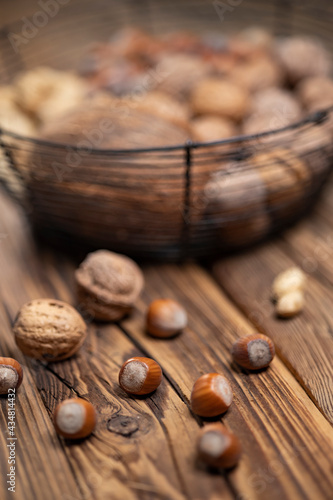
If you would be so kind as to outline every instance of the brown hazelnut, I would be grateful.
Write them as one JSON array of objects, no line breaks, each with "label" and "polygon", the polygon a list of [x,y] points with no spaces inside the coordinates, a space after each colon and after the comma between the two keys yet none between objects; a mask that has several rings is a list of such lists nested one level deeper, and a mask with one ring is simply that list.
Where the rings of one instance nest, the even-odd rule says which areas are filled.
[{"label": "brown hazelnut", "polygon": [[204,115],[193,119],[190,123],[191,137],[194,141],[203,142],[210,142],[217,141],[230,138],[237,135],[237,129],[232,121],[228,119],[212,115]]},{"label": "brown hazelnut", "polygon": [[118,320],[131,311],[142,290],[144,284],[144,280],[142,272],[133,260],[125,256],[106,250],[99,250],[95,252],[90,253],[75,272],[75,277],[79,302],[98,320],[109,321],[114,321]]},{"label": "brown hazelnut", "polygon": [[228,469],[237,465],[241,455],[241,445],[239,439],[222,424],[220,422],[206,425],[201,429],[197,445],[197,450],[199,458],[209,466]]},{"label": "brown hazelnut", "polygon": [[150,304],[147,315],[147,332],[154,337],[167,338],[175,335],[183,330],[187,325],[187,314],[184,308],[177,302],[171,299],[157,299]]},{"label": "brown hazelnut", "polygon": [[149,394],[157,389],[161,383],[162,379],[162,371],[160,366],[152,359],[144,357],[134,357],[127,360],[122,367],[119,374],[119,384],[124,391],[130,394],[137,395],[144,395]]},{"label": "brown hazelnut", "polygon": [[232,347],[232,356],[235,362],[242,367],[251,370],[258,370],[267,367],[271,362],[275,354],[275,349],[274,344],[271,339],[264,335],[260,334],[251,334],[237,340]]},{"label": "brown hazelnut", "polygon": [[276,52],[287,73],[289,78],[292,83],[296,83],[302,79],[311,76],[328,76],[331,70],[331,59],[329,53],[319,40],[315,38],[304,36],[295,36],[279,40],[276,45]]},{"label": "brown hazelnut", "polygon": [[90,435],[93,431],[96,425],[96,413],[95,409],[91,403],[81,398],[70,398],[58,404],[55,410],[54,417],[54,425],[57,433],[62,436],[68,439],[82,439]]},{"label": "brown hazelnut", "polygon": [[14,390],[18,389],[22,382],[23,376],[23,371],[21,365],[15,359],[3,357],[0,357],[0,395],[8,394],[9,389]]},{"label": "brown hazelnut", "polygon": [[233,399],[233,394],[229,383],[227,379],[218,373],[210,373],[204,375],[197,379],[193,387],[191,395],[191,408],[194,413],[202,417],[213,417],[224,413],[230,406]]},{"label": "brown hazelnut", "polygon": [[249,109],[250,101],[247,91],[233,82],[226,79],[218,78],[210,78],[204,80],[196,85],[191,94],[190,103],[194,114],[205,114],[216,115],[236,121],[240,120],[245,116]]},{"label": "brown hazelnut", "polygon": [[13,328],[16,343],[24,354],[31,357],[48,361],[59,361],[68,358],[76,353],[83,343],[85,339],[87,330],[86,325],[79,313],[70,305],[58,300],[52,299],[37,299],[25,304],[20,310],[15,321]]}]

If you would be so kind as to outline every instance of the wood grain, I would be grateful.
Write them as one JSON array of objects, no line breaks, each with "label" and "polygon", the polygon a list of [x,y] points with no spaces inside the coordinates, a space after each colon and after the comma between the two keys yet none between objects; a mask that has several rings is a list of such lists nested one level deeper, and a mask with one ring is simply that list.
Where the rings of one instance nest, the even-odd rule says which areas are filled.
[{"label": "wood grain", "polygon": [[[86,312],[76,303],[89,324],[89,337],[78,355],[67,361],[47,365],[22,357],[14,344],[10,328],[19,307],[29,299],[50,296],[76,304],[73,292],[73,272],[77,263],[60,254],[36,246],[31,237],[29,226],[23,216],[3,195],[0,199],[0,233],[4,235],[0,243],[0,317],[3,326],[0,341],[1,355],[13,355],[24,364],[25,379],[18,395],[17,416],[17,435],[21,444],[17,449],[18,469],[16,498],[23,500],[52,498],[69,500],[104,499],[120,500],[153,499],[180,500],[231,500],[330,499],[332,490],[333,434],[331,426],[295,378],[295,366],[287,366],[277,357],[267,371],[251,374],[231,365],[230,346],[239,335],[254,331],[254,317],[250,321],[232,303],[204,269],[194,264],[179,266],[150,266],[145,268],[146,287],[134,313],[118,325],[93,324]],[[194,380],[207,371],[219,371],[230,379],[236,399],[222,421],[241,438],[244,450],[240,466],[227,473],[210,471],[196,460],[195,443],[199,427],[206,422],[192,415],[189,406],[189,396]],[[97,428],[89,439],[75,443],[67,442],[55,434],[52,423],[52,415],[57,402],[74,395],[90,400],[96,406],[99,416]],[[149,398],[136,398],[128,396],[118,387],[117,378],[120,366],[129,356],[148,355],[160,362],[165,376],[161,387]],[[183,334],[171,340],[152,339],[145,332],[145,313],[150,300],[161,296],[174,298],[184,304],[189,314],[189,326]],[[6,400],[2,399],[0,455],[3,472],[7,468],[4,435],[6,419]],[[2,480],[0,498],[10,498]],[[313,292],[323,285],[313,277]],[[317,376],[320,380],[326,368],[319,365]],[[279,335],[284,330],[279,322]]]}]

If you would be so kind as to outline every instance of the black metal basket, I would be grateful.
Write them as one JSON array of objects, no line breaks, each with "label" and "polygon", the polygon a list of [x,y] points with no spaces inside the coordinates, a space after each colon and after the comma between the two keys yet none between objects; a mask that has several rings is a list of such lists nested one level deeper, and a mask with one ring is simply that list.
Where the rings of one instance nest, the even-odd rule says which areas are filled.
[{"label": "black metal basket", "polygon": [[[51,143],[37,139],[24,137],[2,130],[0,134],[0,145],[3,151],[2,178],[12,194],[23,203],[33,223],[47,239],[65,241],[69,246],[76,242],[88,248],[102,247],[144,258],[178,259],[188,257],[205,257],[255,243],[294,222],[313,202],[328,174],[332,163],[332,141],[326,139],[331,131],[331,108],[314,113],[300,123],[278,130],[211,143],[199,144],[191,142],[166,147],[124,150],[93,150],[88,153],[78,146]],[[108,39],[113,31],[129,24],[142,27],[153,32],[186,29],[204,32],[211,29],[230,31],[254,24],[269,27],[277,34],[301,33],[320,36],[332,52],[331,24],[333,9],[329,2],[280,1],[271,2],[228,0],[223,19],[217,9],[222,2],[157,1],[133,2],[61,1],[57,13],[46,19],[35,12],[30,19],[35,26],[39,18],[40,27],[21,40],[23,20],[3,28],[0,35],[0,54],[3,62],[0,68],[0,82],[10,82],[19,71],[41,65],[64,69],[75,69],[92,41]],[[80,157],[80,168],[70,170],[70,183],[51,166],[54,159],[63,157],[69,149]],[[258,171],[270,172],[265,187],[258,181]],[[87,182],[86,173],[94,167],[94,183]],[[222,192],[223,205],[215,202]]]}]

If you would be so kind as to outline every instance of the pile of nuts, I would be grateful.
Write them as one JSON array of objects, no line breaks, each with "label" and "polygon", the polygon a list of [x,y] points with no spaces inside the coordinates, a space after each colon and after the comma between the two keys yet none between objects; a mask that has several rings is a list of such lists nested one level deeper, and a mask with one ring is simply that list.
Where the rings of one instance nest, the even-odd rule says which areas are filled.
[{"label": "pile of nuts", "polygon": [[277,315],[283,318],[293,317],[294,316],[301,312],[304,306],[304,290],[306,283],[306,276],[300,268],[296,267],[291,267],[278,275],[275,279],[272,286],[272,292],[273,298],[276,302],[276,311]]},{"label": "pile of nuts", "polygon": [[[143,288],[144,278],[138,266],[128,257],[104,250],[99,250],[87,256],[75,273],[78,299],[86,298],[85,308],[96,320],[117,321],[133,308]],[[17,345],[25,355],[44,361],[60,361],[74,355],[84,342],[87,333],[86,325],[77,311],[70,305],[54,299],[38,299],[25,304],[19,311],[13,329]],[[203,418],[215,418],[225,413],[232,404],[233,392],[228,379],[219,373],[205,373],[194,382],[190,398],[191,412]],[[238,438],[222,424],[218,422],[204,426],[198,436],[197,451],[199,458],[210,466],[226,468],[235,467],[241,455],[241,445]],[[84,439],[94,431],[97,421],[97,413],[92,404],[81,398],[70,398],[58,404],[54,413],[54,425],[57,433],[67,439]],[[123,364],[119,372],[119,385],[127,394],[137,396],[149,395],[158,388],[163,378],[161,366],[154,360],[146,357],[132,357]],[[155,338],[167,339],[181,333],[187,327],[187,313],[179,303],[171,299],[157,299],[150,304],[146,316],[146,332]],[[275,348],[271,339],[262,334],[251,334],[240,338],[233,344],[231,354],[233,361],[242,369],[253,371],[267,369],[275,355]],[[299,268],[291,268],[277,276],[272,287],[274,296],[278,299],[277,307],[281,316],[292,317],[292,307],[286,307],[282,315],[280,301],[292,302],[295,293],[302,293],[305,283],[305,276]],[[22,382],[23,372],[19,362],[10,358],[0,358],[0,394],[8,394],[9,390],[16,390]]]},{"label": "pile of nuts", "polygon": [[[264,29],[252,27],[227,37],[223,34],[196,35],[184,33],[155,37],[136,29],[124,29],[114,35],[109,42],[95,44],[82,62],[79,74],[40,67],[19,75],[10,87],[0,87],[0,103],[7,103],[0,113],[0,126],[26,136],[36,136],[42,139],[83,148],[83,153],[69,153],[67,148],[54,149],[52,155],[39,144],[24,153],[19,142],[12,155],[36,205],[34,220],[42,228],[55,224],[67,234],[102,246],[146,251],[148,242],[171,249],[178,245],[184,221],[181,213],[184,197],[182,179],[179,161],[165,156],[129,156],[127,163],[117,158],[88,154],[95,149],[151,148],[185,143],[189,139],[195,142],[208,142],[277,129],[299,121],[311,112],[333,104],[333,82],[330,76],[331,64],[328,52],[317,39],[304,36],[276,38]],[[270,233],[275,226],[287,222],[303,208],[315,185],[319,184],[330,167],[328,157],[332,151],[332,119],[325,124],[309,127],[299,133],[289,131],[286,135],[262,137],[240,146],[237,142],[205,149],[208,158],[196,165],[192,192],[191,223],[198,238],[206,220],[217,244],[230,247],[253,243]],[[249,149],[243,159],[236,153],[242,148]],[[5,174],[9,183],[10,171],[7,167]],[[116,166],[120,178],[114,181]]]}]

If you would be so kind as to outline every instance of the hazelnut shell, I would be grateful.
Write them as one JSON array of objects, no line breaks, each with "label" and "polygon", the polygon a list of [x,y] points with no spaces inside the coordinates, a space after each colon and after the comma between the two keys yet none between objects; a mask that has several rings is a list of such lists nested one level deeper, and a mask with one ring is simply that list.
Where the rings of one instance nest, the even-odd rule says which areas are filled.
[{"label": "hazelnut shell", "polygon": [[157,362],[150,358],[142,357],[134,357],[127,360],[123,365],[119,373],[119,384],[123,390],[129,394],[138,395],[145,395],[150,393],[157,389],[162,380],[162,371]]},{"label": "hazelnut shell", "polygon": [[[96,425],[96,419],[97,421],[96,412],[94,406],[89,402],[80,398],[72,398],[64,401],[58,404],[55,410],[54,417],[54,425],[57,433],[62,436],[68,439],[82,439],[86,437],[92,433]],[[75,432],[66,432],[61,425],[60,419],[62,411],[66,406],[76,404],[83,410],[82,420],[82,424],[80,427],[80,429]]]},{"label": "hazelnut shell", "polygon": [[233,344],[232,351],[232,355],[235,362],[242,367],[251,370],[256,370],[265,368],[270,364],[275,354],[275,348],[274,344],[270,338],[261,334],[252,334],[240,338]]},{"label": "hazelnut shell", "polygon": [[0,357],[0,394],[8,394],[8,389],[18,389],[22,383],[23,375],[23,371],[21,366],[19,362],[12,358]]},{"label": "hazelnut shell", "polygon": [[202,417],[213,417],[224,413],[232,403],[233,395],[230,385],[227,379],[218,373],[210,373],[202,376],[196,381],[193,387],[191,395],[191,408],[194,413]]},{"label": "hazelnut shell", "polygon": [[239,439],[222,424],[220,423],[213,423],[204,426],[200,433],[197,445],[198,455],[201,460],[207,464],[214,467],[229,468],[234,467],[238,462],[240,458],[242,450]]}]

